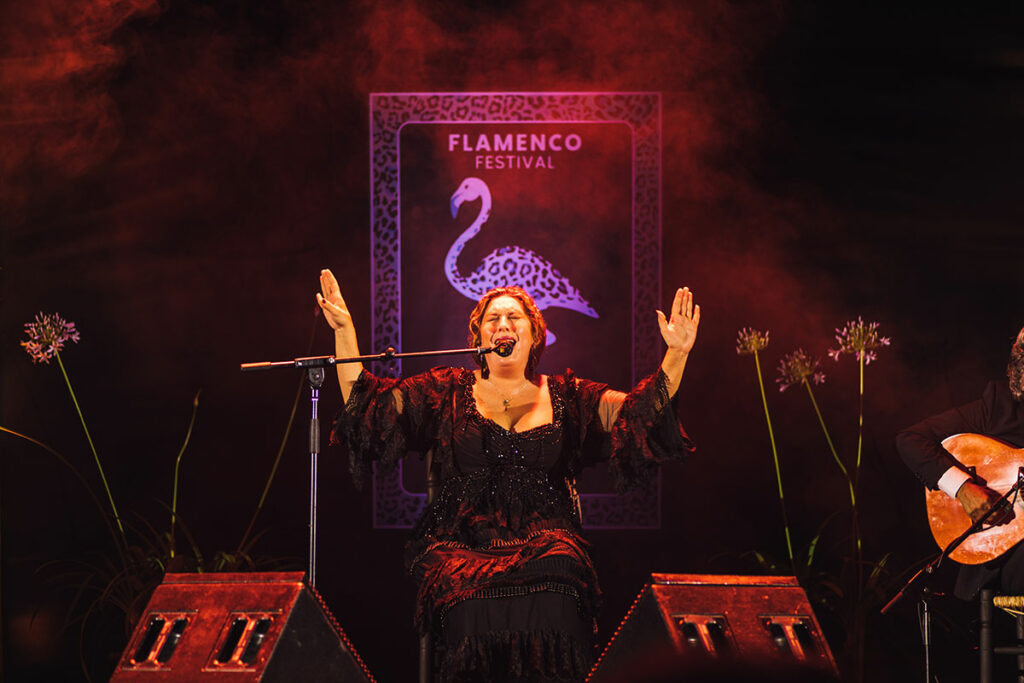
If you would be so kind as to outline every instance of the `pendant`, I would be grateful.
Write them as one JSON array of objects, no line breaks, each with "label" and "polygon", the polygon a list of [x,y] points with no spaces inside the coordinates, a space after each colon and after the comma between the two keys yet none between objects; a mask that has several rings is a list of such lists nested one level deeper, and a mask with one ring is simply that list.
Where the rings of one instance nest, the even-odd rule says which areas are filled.
[{"label": "pendant", "polygon": [[502,400],[503,405],[506,412],[509,410],[511,402],[511,398],[507,398]]}]

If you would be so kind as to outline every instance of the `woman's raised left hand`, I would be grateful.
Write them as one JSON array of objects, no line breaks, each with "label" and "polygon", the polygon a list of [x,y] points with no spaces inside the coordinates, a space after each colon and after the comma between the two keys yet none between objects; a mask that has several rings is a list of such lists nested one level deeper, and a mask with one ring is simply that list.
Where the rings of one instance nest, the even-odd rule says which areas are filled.
[{"label": "woman's raised left hand", "polygon": [[669,348],[687,355],[692,348],[696,338],[700,320],[700,306],[693,303],[693,295],[687,286],[676,291],[668,318],[662,310],[657,311],[659,326],[664,340]]}]

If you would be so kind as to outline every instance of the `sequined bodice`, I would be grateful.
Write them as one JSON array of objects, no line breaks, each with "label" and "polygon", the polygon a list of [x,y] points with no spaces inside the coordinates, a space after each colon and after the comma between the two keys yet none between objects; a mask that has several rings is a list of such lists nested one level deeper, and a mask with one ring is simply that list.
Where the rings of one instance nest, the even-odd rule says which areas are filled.
[{"label": "sequined bodice", "polygon": [[555,466],[562,452],[562,428],[565,410],[564,401],[557,392],[551,392],[552,422],[522,431],[507,429],[479,413],[473,393],[473,377],[470,373],[462,380],[460,390],[465,392],[464,399],[468,414],[462,428],[453,433],[454,460],[453,473],[466,474],[483,469],[516,466],[546,471]]},{"label": "sequined bodice", "polygon": [[563,474],[563,426],[566,409],[563,398],[555,391],[551,392],[553,422],[520,432],[507,429],[480,414],[472,394],[473,374],[467,373],[460,381],[465,411],[464,419],[456,419],[457,426],[452,436],[454,458],[452,464],[443,471],[440,493],[417,526],[414,536],[459,542],[473,546],[522,537],[543,529],[577,529],[579,524],[570,488]]}]

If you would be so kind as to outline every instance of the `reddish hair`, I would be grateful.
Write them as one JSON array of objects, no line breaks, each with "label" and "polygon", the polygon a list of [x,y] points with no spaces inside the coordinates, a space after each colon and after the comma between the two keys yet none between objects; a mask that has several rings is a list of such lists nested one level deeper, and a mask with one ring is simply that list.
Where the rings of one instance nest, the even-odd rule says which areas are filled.
[{"label": "reddish hair", "polygon": [[1007,367],[1007,375],[1011,394],[1016,401],[1024,401],[1024,328],[1022,328],[1018,334],[1016,339],[1011,348],[1009,361]]},{"label": "reddish hair", "polygon": [[[472,346],[478,347],[482,345],[481,329],[484,315],[488,307],[493,300],[502,296],[508,296],[519,302],[531,325],[533,341],[528,358],[526,372],[527,376],[531,376],[536,368],[546,345],[546,324],[540,310],[531,296],[523,289],[517,286],[493,288],[481,297],[470,316],[469,323],[469,341]],[[485,359],[481,356],[473,356],[481,369],[485,378],[489,374]]]}]

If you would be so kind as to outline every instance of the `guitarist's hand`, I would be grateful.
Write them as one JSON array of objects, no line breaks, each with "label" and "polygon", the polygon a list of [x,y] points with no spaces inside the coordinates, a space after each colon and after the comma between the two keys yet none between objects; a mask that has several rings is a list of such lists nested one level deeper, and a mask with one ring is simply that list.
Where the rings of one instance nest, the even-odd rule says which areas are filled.
[{"label": "guitarist's hand", "polygon": [[[985,486],[980,485],[971,481],[967,481],[960,488],[955,497],[974,523],[980,518],[1002,497],[999,493]],[[1006,524],[1014,518],[1013,508],[1007,508],[1004,512],[995,514],[987,521],[993,525]]]}]

